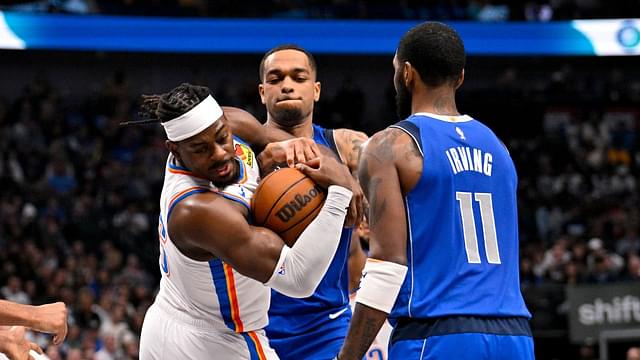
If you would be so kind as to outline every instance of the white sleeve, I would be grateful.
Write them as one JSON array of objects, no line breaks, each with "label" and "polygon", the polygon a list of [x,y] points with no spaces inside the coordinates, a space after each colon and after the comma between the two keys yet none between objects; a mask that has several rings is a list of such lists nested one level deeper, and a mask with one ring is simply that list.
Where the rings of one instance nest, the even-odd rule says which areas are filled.
[{"label": "white sleeve", "polygon": [[282,250],[279,260],[270,279],[264,284],[287,296],[299,298],[311,296],[322,279],[329,266],[338,247],[344,222],[352,195],[351,191],[343,187],[333,185],[328,188],[328,194],[322,209],[317,216],[307,227],[298,238],[295,244],[290,248],[285,245]]}]

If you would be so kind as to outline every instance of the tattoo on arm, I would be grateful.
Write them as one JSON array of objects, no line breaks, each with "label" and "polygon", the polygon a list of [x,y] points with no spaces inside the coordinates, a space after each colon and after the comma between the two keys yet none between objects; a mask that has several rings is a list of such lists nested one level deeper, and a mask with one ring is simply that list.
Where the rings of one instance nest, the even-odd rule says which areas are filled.
[{"label": "tattoo on arm", "polygon": [[405,160],[409,160],[410,161],[414,159],[412,158],[422,158],[422,155],[417,145],[414,141],[408,141],[402,152],[405,156]]},{"label": "tattoo on arm", "polygon": [[360,158],[361,154],[363,141],[362,140],[358,138],[352,137],[351,140],[351,150],[349,153],[347,158],[349,163],[355,163],[357,164]]},{"label": "tattoo on arm", "polygon": [[374,177],[370,182],[370,187],[368,192],[370,196],[370,204],[369,225],[371,229],[375,229],[379,221],[382,217],[387,207],[386,200],[384,195],[378,193],[378,189],[383,180],[378,177]]}]

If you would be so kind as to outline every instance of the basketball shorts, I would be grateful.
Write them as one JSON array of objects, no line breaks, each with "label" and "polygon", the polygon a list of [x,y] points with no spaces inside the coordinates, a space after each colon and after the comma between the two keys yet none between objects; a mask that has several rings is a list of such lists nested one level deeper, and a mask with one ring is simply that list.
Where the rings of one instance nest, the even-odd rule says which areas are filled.
[{"label": "basketball shorts", "polygon": [[316,326],[292,330],[295,325],[290,323],[290,320],[281,324],[278,319],[270,318],[271,323],[268,328],[269,339],[271,345],[276,351],[282,360],[329,360],[334,358],[338,354],[346,336],[351,316],[350,311],[338,311],[339,315],[331,318],[326,314],[320,318],[316,316],[313,322]]},{"label": "basketball shorts", "polygon": [[156,302],[149,309],[145,317],[141,333],[140,348],[140,360],[181,359],[208,359],[231,360],[277,360],[278,358],[274,350],[270,346],[263,330],[240,333],[236,333],[229,329],[213,327],[210,322],[172,311],[161,302]]},{"label": "basketball shorts", "polygon": [[428,323],[424,322],[405,323],[394,331],[389,349],[388,360],[437,360],[446,359],[469,360],[534,360],[534,346],[527,319],[521,318],[507,318],[503,319],[495,318],[489,320],[470,317],[455,317],[437,320]]}]

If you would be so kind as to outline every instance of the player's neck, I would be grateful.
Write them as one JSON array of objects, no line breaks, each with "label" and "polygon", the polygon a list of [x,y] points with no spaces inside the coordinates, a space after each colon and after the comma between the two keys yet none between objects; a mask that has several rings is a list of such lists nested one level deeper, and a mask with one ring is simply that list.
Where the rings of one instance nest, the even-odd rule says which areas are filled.
[{"label": "player's neck", "polygon": [[301,137],[312,138],[314,134],[313,129],[312,120],[310,116],[301,123],[297,125],[291,126],[284,126],[276,122],[272,119],[268,118],[264,126],[280,129],[296,137]]},{"label": "player's neck", "polygon": [[412,113],[426,112],[441,115],[446,115],[455,116],[460,115],[457,109],[455,99],[455,93],[451,88],[442,86],[444,87],[432,88],[416,88],[413,93],[411,109]]}]

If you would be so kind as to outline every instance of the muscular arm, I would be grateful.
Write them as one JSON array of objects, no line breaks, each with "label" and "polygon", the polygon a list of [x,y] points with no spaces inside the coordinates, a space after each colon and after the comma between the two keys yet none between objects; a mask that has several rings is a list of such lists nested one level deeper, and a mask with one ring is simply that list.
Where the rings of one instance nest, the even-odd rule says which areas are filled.
[{"label": "muscular arm", "polygon": [[239,137],[248,143],[254,150],[257,153],[261,152],[268,143],[286,140],[293,138],[291,134],[276,128],[264,127],[253,115],[246,111],[238,108],[233,107],[223,106],[223,110],[229,126],[233,134]]},{"label": "muscular arm", "polygon": [[37,331],[55,334],[54,335],[53,343],[58,344],[62,342],[66,336],[67,330],[67,309],[65,304],[60,302],[36,306],[19,304],[4,300],[0,300],[0,325],[13,326],[23,326]]},{"label": "muscular arm", "polygon": [[349,167],[350,171],[356,176],[363,144],[368,140],[368,137],[365,133],[348,129],[334,129],[334,137],[342,162]]},{"label": "muscular arm", "polygon": [[[417,182],[419,173],[406,167],[408,153],[419,155],[411,149],[415,147],[408,135],[397,129],[387,129],[373,136],[363,151],[358,173],[360,181],[369,202],[370,251],[369,258],[406,265],[407,223],[403,197]],[[378,333],[388,314],[357,302],[347,337],[339,356],[339,360],[352,359],[361,359]],[[410,166],[421,165],[421,158],[409,162]],[[415,163],[419,160],[420,164]]]},{"label": "muscular arm", "polygon": [[366,261],[366,255],[364,251],[360,242],[360,237],[358,233],[357,229],[354,229],[352,236],[350,245],[348,261],[349,283],[349,292],[356,291],[359,284],[362,270]]},{"label": "muscular arm", "polygon": [[[364,133],[348,129],[334,129],[333,134],[337,149],[342,163],[348,167],[354,178],[352,187],[354,194],[350,210],[346,224],[347,227],[357,227],[363,219],[367,206],[367,201],[360,185],[357,180],[357,171],[363,144],[368,140],[368,136]],[[357,249],[352,248],[353,251],[363,253],[361,246],[352,242],[352,246],[357,246]],[[350,269],[350,271],[355,271],[355,269]]]},{"label": "muscular arm", "polygon": [[[352,193],[344,187],[336,186],[329,186],[327,197],[319,214],[300,235],[292,248],[286,247],[280,237],[268,229],[249,225],[241,211],[229,201],[214,193],[206,193],[193,195],[176,206],[169,221],[170,236],[176,243],[204,250],[226,262],[242,274],[267,284],[285,295],[296,297],[305,297],[312,294],[325,273],[338,246],[347,206]],[[276,268],[286,268],[287,272],[275,273]]]},{"label": "muscular arm", "polygon": [[205,250],[229,264],[235,269],[247,276],[266,283],[272,274],[284,245],[283,241],[273,232],[265,228],[250,226],[244,216],[234,204],[214,193],[205,193],[191,196],[176,205],[169,220],[169,226],[170,236],[174,241]]}]

